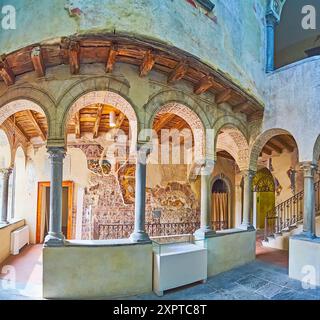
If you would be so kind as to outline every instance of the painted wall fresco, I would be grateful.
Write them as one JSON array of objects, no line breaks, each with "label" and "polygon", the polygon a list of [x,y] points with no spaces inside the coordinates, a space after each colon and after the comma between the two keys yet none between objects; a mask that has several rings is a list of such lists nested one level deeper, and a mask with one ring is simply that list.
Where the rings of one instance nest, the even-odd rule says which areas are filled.
[{"label": "painted wall fresco", "polygon": [[[128,224],[132,225],[134,223],[135,175],[135,165],[129,164],[123,164],[114,168],[108,164],[107,159],[103,159],[103,149],[100,145],[94,144],[80,144],[73,146],[81,149],[87,155],[87,165],[90,172],[89,185],[85,187],[84,192],[82,227],[82,239],[103,239],[112,237],[111,232],[116,237],[117,228],[116,225],[123,224]],[[200,205],[196,195],[187,181],[167,182],[162,185],[156,185],[151,188],[147,187],[146,202],[146,221],[148,224],[159,223],[175,223],[198,222],[200,219]],[[128,236],[132,230],[128,227],[128,233],[123,236]],[[105,225],[110,225],[106,230]],[[171,177],[174,181],[174,173]]]}]

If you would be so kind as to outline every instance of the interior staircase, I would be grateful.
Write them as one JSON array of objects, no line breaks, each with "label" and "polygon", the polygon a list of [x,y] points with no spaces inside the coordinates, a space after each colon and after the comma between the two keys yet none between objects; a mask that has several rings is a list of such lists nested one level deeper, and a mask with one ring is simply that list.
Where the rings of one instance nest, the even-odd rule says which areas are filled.
[{"label": "interior staircase", "polygon": [[[303,207],[304,191],[301,191],[292,197],[276,206],[273,210],[267,213],[265,220],[264,239],[262,242],[262,246],[285,250],[289,250],[289,237],[295,234],[302,232],[303,228]],[[320,180],[314,184],[315,196],[315,208],[317,217],[316,220],[316,227],[320,222]]]}]

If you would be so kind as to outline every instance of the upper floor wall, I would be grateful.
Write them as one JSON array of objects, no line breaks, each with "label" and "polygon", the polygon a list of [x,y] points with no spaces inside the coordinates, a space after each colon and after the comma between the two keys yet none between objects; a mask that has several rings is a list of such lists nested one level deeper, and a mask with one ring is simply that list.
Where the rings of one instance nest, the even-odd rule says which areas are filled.
[{"label": "upper floor wall", "polygon": [[98,34],[109,33],[146,39],[179,48],[225,74],[241,87],[261,100],[263,95],[265,59],[265,22],[266,0],[250,0],[246,1],[232,0],[214,0],[215,7],[212,12],[208,12],[195,0],[90,0],[76,0],[72,1],[62,0],[1,0],[0,3],[13,5],[16,10],[16,30],[1,30],[0,37],[0,54],[6,54],[32,44],[52,41],[56,38],[70,35],[91,33]]}]

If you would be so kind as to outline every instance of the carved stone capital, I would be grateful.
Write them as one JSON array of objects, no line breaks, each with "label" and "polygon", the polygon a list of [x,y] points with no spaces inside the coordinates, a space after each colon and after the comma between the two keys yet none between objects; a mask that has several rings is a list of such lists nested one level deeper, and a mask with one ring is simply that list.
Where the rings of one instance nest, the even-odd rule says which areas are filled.
[{"label": "carved stone capital", "polygon": [[315,173],[317,169],[317,165],[311,162],[303,162],[301,163],[300,164],[300,168],[304,173],[304,177],[314,178],[314,173]]},{"label": "carved stone capital", "polygon": [[9,179],[11,172],[12,174],[13,168],[9,167],[10,168],[4,168],[0,169],[0,174],[1,174],[3,179],[6,180],[4,179]]},{"label": "carved stone capital", "polygon": [[51,147],[47,147],[47,150],[49,154],[49,159],[51,159],[51,161],[62,161],[65,156],[66,152],[65,148],[63,147],[53,147],[49,146]]},{"label": "carved stone capital", "polygon": [[240,174],[244,179],[248,178],[246,179],[252,180],[256,173],[254,170],[248,169],[250,170],[244,170],[240,172]]}]

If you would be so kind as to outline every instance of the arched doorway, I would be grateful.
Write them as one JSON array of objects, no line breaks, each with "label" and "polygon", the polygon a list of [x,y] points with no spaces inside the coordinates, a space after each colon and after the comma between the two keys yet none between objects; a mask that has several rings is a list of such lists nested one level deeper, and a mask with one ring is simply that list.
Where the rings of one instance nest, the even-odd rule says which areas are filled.
[{"label": "arched doorway", "polygon": [[253,223],[256,229],[264,229],[265,223],[265,218],[268,212],[272,211],[275,206],[275,186],[274,179],[270,171],[266,168],[261,168],[263,169],[258,170],[253,180]]},{"label": "arched doorway", "polygon": [[211,216],[213,223],[215,226],[216,230],[227,229],[230,227],[231,219],[231,197],[230,186],[228,182],[222,177],[217,177],[214,181],[212,185],[212,197]]}]

